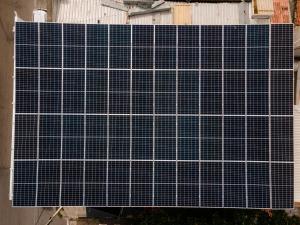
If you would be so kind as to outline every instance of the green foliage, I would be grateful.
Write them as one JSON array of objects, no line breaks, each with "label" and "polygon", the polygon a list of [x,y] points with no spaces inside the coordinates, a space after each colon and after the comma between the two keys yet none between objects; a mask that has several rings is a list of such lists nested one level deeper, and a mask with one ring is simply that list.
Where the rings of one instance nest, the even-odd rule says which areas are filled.
[{"label": "green foliage", "polygon": [[300,221],[298,217],[290,217],[283,211],[273,211],[270,213],[260,210],[246,210],[224,209],[180,209],[163,208],[159,209],[146,209],[141,213],[139,215],[135,215],[133,220],[129,224],[136,225],[300,225]]}]

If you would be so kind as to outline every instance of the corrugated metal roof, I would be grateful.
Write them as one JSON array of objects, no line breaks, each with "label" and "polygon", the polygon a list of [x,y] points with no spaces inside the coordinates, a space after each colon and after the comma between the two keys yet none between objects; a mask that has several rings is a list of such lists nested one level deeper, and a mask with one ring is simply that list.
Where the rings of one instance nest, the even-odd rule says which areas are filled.
[{"label": "corrugated metal roof", "polygon": [[153,21],[153,16],[151,14],[147,14],[145,15],[139,15],[131,17],[130,22],[133,24],[154,24]]},{"label": "corrugated metal roof", "polygon": [[[101,5],[102,0],[67,0],[69,1],[54,0],[54,20],[59,22],[94,23],[123,24],[127,23],[138,24],[173,24],[172,11],[159,12],[128,17],[127,12]],[[245,24],[268,23],[270,20],[255,19],[251,19],[251,3],[245,2],[240,3],[191,3],[192,9],[192,24]],[[286,23],[290,22],[289,4],[287,0],[274,0],[274,15],[272,18],[272,23]],[[173,6],[181,3],[171,2],[167,2],[168,5]],[[300,11],[300,4],[298,4],[298,11]],[[117,0],[120,2],[123,0]]]},{"label": "corrugated metal roof", "polygon": [[129,19],[130,24],[172,24],[173,21],[172,14],[168,12],[157,12],[159,13],[151,14],[141,15],[130,17],[130,21]]},{"label": "corrugated metal roof", "polygon": [[218,24],[246,24],[250,22],[249,15],[249,3],[222,3],[218,4],[198,3],[193,4],[192,16],[192,20],[193,24],[209,24],[213,25]]},{"label": "corrugated metal roof", "polygon": [[[97,23],[120,24],[130,23],[135,24],[173,24],[172,11],[160,12],[149,14],[128,17],[126,12],[101,5],[101,0],[71,0],[65,1],[55,0],[54,3],[55,12],[54,19],[58,22],[90,23]],[[256,21],[249,18],[250,3],[242,2],[244,3],[219,3],[215,4],[209,3],[191,3],[192,9],[192,24],[239,24],[256,23]],[[167,2],[171,6],[178,4],[174,2]]]},{"label": "corrugated metal roof", "polygon": [[96,23],[119,24],[123,24],[127,22],[127,13],[123,11],[102,6],[101,4],[101,0],[69,0],[67,1],[55,0],[54,4],[55,12],[55,17],[57,22],[76,23]]},{"label": "corrugated metal roof", "polygon": [[[192,2],[205,3],[223,3],[228,2],[226,3],[231,2],[241,2],[244,0],[192,0],[188,2],[194,3]],[[179,0],[171,0],[169,1],[176,2],[182,2],[182,0],[181,1]],[[248,0],[249,2],[252,0]]]}]

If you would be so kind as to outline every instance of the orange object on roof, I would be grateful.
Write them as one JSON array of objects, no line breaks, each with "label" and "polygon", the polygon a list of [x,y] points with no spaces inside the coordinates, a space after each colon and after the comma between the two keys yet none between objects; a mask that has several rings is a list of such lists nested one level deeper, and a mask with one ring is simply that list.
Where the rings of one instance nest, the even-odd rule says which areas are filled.
[{"label": "orange object on roof", "polygon": [[[290,9],[289,4],[289,0],[273,0],[274,11],[274,15],[272,16],[271,21],[273,23],[289,23],[291,22]],[[298,11],[300,16],[300,7]],[[300,2],[299,0],[296,1]],[[300,23],[300,20],[299,21]]]},{"label": "orange object on roof", "polygon": [[296,11],[295,15],[296,13],[295,18],[295,23],[294,21],[295,25],[296,25],[300,26],[300,0],[296,0]]}]

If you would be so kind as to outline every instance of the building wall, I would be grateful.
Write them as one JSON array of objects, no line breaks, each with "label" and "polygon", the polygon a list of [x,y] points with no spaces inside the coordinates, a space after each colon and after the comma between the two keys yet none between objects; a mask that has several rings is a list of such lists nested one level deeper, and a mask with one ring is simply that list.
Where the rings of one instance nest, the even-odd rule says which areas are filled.
[{"label": "building wall", "polygon": [[300,201],[300,106],[295,106],[294,109],[294,163],[294,201],[299,203]]}]

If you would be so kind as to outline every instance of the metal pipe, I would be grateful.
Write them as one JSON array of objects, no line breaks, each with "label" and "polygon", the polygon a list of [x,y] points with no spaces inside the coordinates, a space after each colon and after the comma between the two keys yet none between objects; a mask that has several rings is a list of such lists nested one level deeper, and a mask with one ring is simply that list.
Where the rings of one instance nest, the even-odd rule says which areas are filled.
[{"label": "metal pipe", "polygon": [[45,225],[49,225],[53,220],[56,216],[61,210],[63,207],[59,207],[57,211],[53,214],[54,215],[50,217],[48,221]]}]

